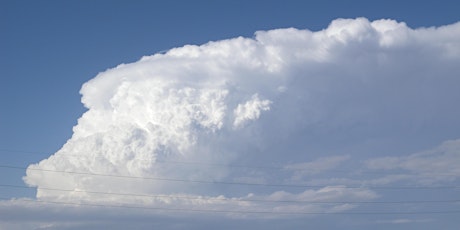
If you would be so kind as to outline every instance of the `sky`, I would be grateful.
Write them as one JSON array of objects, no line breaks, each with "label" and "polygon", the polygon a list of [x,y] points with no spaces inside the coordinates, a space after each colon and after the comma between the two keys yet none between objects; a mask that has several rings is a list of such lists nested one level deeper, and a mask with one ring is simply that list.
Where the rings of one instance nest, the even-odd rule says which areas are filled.
[{"label": "sky", "polygon": [[457,229],[460,212],[460,109],[457,105],[460,98],[460,41],[459,6],[453,1],[379,1],[168,1],[2,1],[0,5],[0,94],[0,229],[153,229],[277,229],[282,228],[301,229],[389,229]]}]

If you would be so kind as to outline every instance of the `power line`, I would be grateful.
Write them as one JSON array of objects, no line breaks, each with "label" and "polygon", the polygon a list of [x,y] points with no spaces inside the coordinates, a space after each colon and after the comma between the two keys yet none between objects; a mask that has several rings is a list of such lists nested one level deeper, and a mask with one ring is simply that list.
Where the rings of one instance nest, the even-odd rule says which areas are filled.
[{"label": "power line", "polygon": [[[157,161],[154,163],[169,164],[176,164],[197,165],[212,166],[219,167],[226,166],[226,167],[247,168],[255,168],[274,169],[285,169],[284,167],[270,166],[250,166],[246,165],[230,164],[219,163],[209,162],[192,162],[170,161]],[[0,149],[0,152],[10,152],[26,154],[31,154],[38,155],[49,156],[51,155],[42,152],[38,152],[19,150],[4,149]],[[67,157],[76,158],[81,158],[85,156],[79,155],[67,154],[65,155],[59,155],[59,158],[60,157],[69,158]]]},{"label": "power line", "polygon": [[5,168],[25,170],[29,170],[45,172],[62,173],[80,175],[97,176],[119,178],[133,179],[152,180],[159,181],[178,182],[189,183],[212,184],[237,185],[248,186],[280,187],[299,188],[322,188],[327,187],[334,188],[361,189],[412,189],[455,189],[460,188],[460,186],[454,185],[456,186],[370,186],[366,185],[358,186],[346,186],[342,185],[338,186],[334,186],[322,185],[324,186],[316,185],[292,184],[278,184],[258,183],[240,182],[218,181],[194,180],[172,178],[150,177],[146,177],[123,175],[82,172],[66,171],[43,169],[37,169],[24,167],[5,165],[0,165],[0,168]]},{"label": "power line", "polygon": [[[453,210],[431,211],[422,211],[400,212],[292,212],[270,211],[241,210],[233,210],[211,209],[202,209],[180,208],[153,207],[149,206],[138,206],[116,205],[89,203],[63,202],[54,201],[34,200],[22,200],[20,201],[30,202],[51,204],[66,205],[83,206],[87,206],[107,208],[120,208],[133,209],[156,210],[160,211],[201,212],[221,213],[244,214],[265,214],[288,215],[407,215],[430,214],[455,214],[460,213],[460,210]],[[0,199],[5,200],[10,200],[4,197],[0,197]]]},{"label": "power line", "polygon": [[[55,188],[39,187],[36,189],[42,190],[68,192],[88,193],[93,194],[111,195],[124,196],[143,197],[160,198],[175,198],[179,199],[200,200],[232,201],[256,202],[277,203],[295,203],[318,204],[410,204],[433,203],[453,203],[460,202],[460,199],[448,200],[422,200],[400,201],[320,201],[298,200],[274,200],[246,198],[241,198],[235,199],[229,198],[207,197],[180,196],[178,195],[158,195],[146,194],[126,193],[104,192],[100,191],[82,190],[67,189]],[[0,184],[0,187],[4,187],[26,189],[35,189],[27,186],[16,185]]]},{"label": "power line", "polygon": [[[159,160],[161,161],[157,161],[154,163],[167,164],[172,164],[195,165],[205,166],[220,167],[228,167],[239,168],[260,169],[264,169],[283,170],[287,170],[287,169],[286,167],[278,166],[262,166],[250,165],[228,164],[223,163],[207,162],[193,162],[187,161],[189,162],[177,161],[169,161]],[[26,154],[31,154],[38,155],[49,156],[51,155],[40,152],[36,152],[20,150],[0,149],[0,152],[12,152]],[[59,157],[70,158],[81,158],[85,156],[79,155],[67,154],[65,155],[59,155]],[[303,169],[288,169],[289,170],[300,170],[307,171],[309,170]],[[339,172],[344,172],[346,171],[339,170]]]},{"label": "power line", "polygon": [[[188,162],[178,161],[167,161],[162,160],[154,162],[160,164],[172,164],[189,165],[193,165],[213,167],[224,167],[235,168],[258,169],[276,170],[297,171],[301,171],[315,173],[319,173],[317,170],[305,168],[288,168],[285,166],[278,166],[256,165],[250,165],[230,164],[210,162],[194,162],[186,161]],[[350,170],[326,169],[320,173],[354,173],[368,175],[389,175],[385,172],[378,172],[366,170]],[[27,154],[41,155],[45,156],[49,156],[51,155],[40,152],[28,151],[20,150],[0,149],[0,151],[7,152],[11,152]],[[430,175],[443,176],[458,176],[454,173],[430,173]],[[82,155],[60,155],[60,157],[69,158],[82,158]],[[408,172],[404,172],[404,175],[420,175],[421,173]]]}]

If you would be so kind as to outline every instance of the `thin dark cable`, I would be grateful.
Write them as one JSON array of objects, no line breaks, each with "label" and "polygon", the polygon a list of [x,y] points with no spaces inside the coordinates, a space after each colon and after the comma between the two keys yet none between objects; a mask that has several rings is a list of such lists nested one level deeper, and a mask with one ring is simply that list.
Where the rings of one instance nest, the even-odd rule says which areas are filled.
[{"label": "thin dark cable", "polygon": [[277,187],[304,188],[322,188],[326,187],[335,188],[360,189],[412,189],[455,189],[460,188],[460,186],[364,186],[342,186],[344,185],[336,186],[328,186],[310,185],[288,184],[277,184],[255,183],[236,182],[216,181],[192,180],[169,178],[145,177],[122,175],[104,174],[83,172],[63,171],[56,170],[38,169],[15,166],[4,165],[0,165],[0,168],[5,168],[37,171],[59,173],[63,173],[81,175],[98,176],[118,178],[153,180],[159,181],[180,182],[192,183],[211,184],[240,185],[247,186],[254,186]]},{"label": "thin dark cable", "polygon": [[[112,195],[127,196],[142,197],[161,198],[176,198],[180,199],[201,200],[208,200],[231,201],[258,202],[277,203],[297,203],[320,204],[398,204],[431,203],[451,203],[460,202],[460,200],[423,200],[401,201],[318,201],[296,200],[278,200],[256,199],[248,199],[242,198],[238,199],[224,198],[202,197],[181,196],[169,195],[159,195],[145,194],[125,193],[103,192],[99,191],[81,190],[66,189],[54,188],[40,188],[40,187],[36,189],[53,191],[70,192],[88,193],[95,194]],[[0,184],[0,187],[5,187],[27,189],[34,189],[36,188],[26,186],[14,185]]]},{"label": "thin dark cable", "polygon": [[[100,207],[107,208],[116,208],[139,209],[165,211],[195,212],[202,212],[223,213],[246,214],[265,214],[288,215],[407,215],[430,214],[453,214],[460,213],[460,210],[438,211],[396,212],[289,212],[267,211],[234,210],[208,209],[198,209],[176,208],[155,207],[143,206],[136,206],[114,205],[87,203],[63,202],[52,201],[36,200],[24,200],[24,199],[20,201],[42,203],[63,205],[86,206]],[[5,200],[10,200],[4,197],[0,197],[0,199]]]},{"label": "thin dark cable", "polygon": [[[175,164],[194,165],[207,166],[220,167],[225,166],[225,167],[246,168],[250,168],[271,169],[275,169],[279,170],[286,169],[285,167],[269,166],[252,166],[233,164],[216,163],[210,162],[191,162],[171,161],[157,161],[154,163],[169,164]],[[39,152],[26,151],[20,150],[0,149],[0,151],[7,152],[11,152],[29,154],[42,155],[46,155],[50,156],[50,154],[47,154]],[[80,158],[83,156],[79,155],[60,155],[60,157],[67,157]]]},{"label": "thin dark cable", "polygon": [[[288,168],[284,166],[265,166],[249,165],[229,164],[209,162],[192,162],[170,161],[157,161],[154,163],[165,164],[172,164],[191,165],[195,165],[213,167],[226,167],[235,168],[258,169],[276,170],[297,171],[304,171],[306,172],[319,173],[314,170],[309,169],[305,168]],[[351,173],[369,175],[388,175],[388,173],[382,172],[369,171],[357,170],[353,171],[351,170],[347,170],[329,169],[322,172],[323,173]],[[20,150],[0,149],[0,151],[12,152],[19,153],[39,155],[49,156],[51,155],[39,152],[26,151]],[[447,176],[457,176],[453,173],[430,173],[430,175]],[[59,157],[66,157],[81,158],[81,155],[62,155]],[[420,175],[420,173],[406,172],[405,171],[404,175]]]}]

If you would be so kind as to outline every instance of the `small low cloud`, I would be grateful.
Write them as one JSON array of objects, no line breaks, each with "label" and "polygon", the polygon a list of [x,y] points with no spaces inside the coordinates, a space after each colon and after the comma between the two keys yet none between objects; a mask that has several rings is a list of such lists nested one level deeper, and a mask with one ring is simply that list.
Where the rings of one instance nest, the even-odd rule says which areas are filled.
[{"label": "small low cloud", "polygon": [[434,220],[432,219],[393,219],[391,220],[385,220],[377,221],[377,223],[382,224],[403,224],[418,223],[422,223],[431,222]]},{"label": "small low cloud", "polygon": [[418,181],[418,183],[426,184],[430,184],[442,182],[450,182],[454,181],[460,177],[460,168],[457,166],[460,165],[460,139],[445,142],[431,150],[424,151],[406,156],[394,157],[384,157],[367,160],[365,163],[368,169],[377,170],[388,172],[389,175],[380,179],[380,182],[384,182],[389,183],[395,181],[408,179]]},{"label": "small low cloud", "polygon": [[304,181],[306,177],[326,172],[330,170],[336,170],[340,164],[349,159],[349,156],[332,156],[320,158],[310,162],[306,162],[289,164],[284,166],[284,169],[288,171],[292,171],[293,175],[291,179],[294,181]]}]

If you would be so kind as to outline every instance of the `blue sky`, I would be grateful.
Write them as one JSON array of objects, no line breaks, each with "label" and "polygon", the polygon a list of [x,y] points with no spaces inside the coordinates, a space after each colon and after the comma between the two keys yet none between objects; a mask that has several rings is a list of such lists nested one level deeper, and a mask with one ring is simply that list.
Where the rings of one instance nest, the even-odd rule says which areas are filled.
[{"label": "blue sky", "polygon": [[[454,74],[458,70],[458,53],[446,61],[430,58],[405,59],[403,54],[390,53],[398,59],[378,71],[355,62],[347,62],[354,51],[365,50],[370,46],[351,46],[336,51],[344,56],[337,56],[337,62],[329,67],[309,63],[279,73],[295,76],[295,70],[299,75],[319,73],[332,79],[331,81],[311,79],[308,82],[290,77],[285,83],[269,80],[249,82],[243,79],[235,80],[236,89],[230,88],[220,94],[210,89],[202,92],[211,98],[218,98],[227,92],[236,101],[225,101],[227,108],[236,107],[224,116],[235,116],[235,122],[229,124],[228,130],[209,136],[209,132],[199,133],[197,137],[216,144],[212,146],[199,142],[184,147],[194,158],[167,158],[184,150],[170,149],[170,155],[161,155],[157,159],[171,162],[155,174],[169,178],[191,175],[194,169],[186,168],[196,163],[208,164],[207,169],[188,180],[232,181],[239,183],[303,184],[307,178],[311,184],[355,186],[353,177],[341,178],[337,172],[351,173],[350,168],[363,167],[366,172],[360,180],[370,184],[370,177],[376,184],[370,189],[357,192],[343,191],[344,197],[335,197],[335,199],[360,199],[363,201],[437,200],[437,199],[458,200],[458,190],[418,190],[410,196],[400,195],[401,190],[379,191],[378,187],[418,186],[458,186],[459,174],[446,162],[458,162],[459,110],[454,104],[460,94],[455,93],[459,81]],[[142,57],[190,44],[199,45],[241,36],[271,44],[273,38],[298,34],[298,31],[255,35],[255,32],[294,27],[300,30],[307,29],[314,32],[326,29],[336,18],[368,18],[364,24],[381,19],[405,22],[408,28],[437,27],[459,22],[458,4],[453,1],[421,1],[415,5],[409,1],[0,1],[0,74],[3,83],[0,86],[2,109],[0,110],[0,185],[25,185],[26,168],[58,152],[74,133],[72,128],[85,111],[80,93],[83,84],[98,76],[81,91],[87,98],[87,106],[94,106],[96,112],[104,98],[107,79],[116,78],[116,71],[97,74],[124,63],[136,63]],[[247,228],[277,228],[288,223],[290,228],[323,227],[337,228],[324,223],[334,220],[356,229],[383,228],[420,229],[423,225],[428,229],[437,226],[455,230],[455,217],[460,214],[430,215],[427,214],[378,218],[371,216],[322,216],[310,218],[307,226],[299,217],[277,221],[248,217],[243,219]],[[248,192],[266,200],[280,194],[271,189],[233,187],[228,185],[205,187],[185,187],[168,185],[134,189],[128,193],[144,193],[151,191],[169,194],[180,192],[208,196],[244,197]],[[190,221],[197,216],[153,215],[164,229],[182,228],[170,222],[191,223],[197,229],[207,224],[217,227],[220,222],[241,228],[232,218],[217,216],[212,220]],[[19,225],[2,219],[6,226],[28,229],[56,222],[56,228],[64,228],[49,216],[33,217],[41,208],[15,204],[18,210],[26,210],[29,216],[12,213],[9,218],[21,220],[22,217],[26,225]],[[35,189],[0,187],[1,198],[35,197]],[[95,153],[106,151],[90,143],[75,139],[72,146],[63,149],[60,154],[77,154],[75,145]],[[409,57],[421,57],[423,54],[445,57],[429,49],[418,52],[409,43],[395,49]],[[209,130],[226,130],[226,118],[216,117],[213,119],[196,121]],[[458,204],[410,207],[401,211],[460,210]],[[181,60],[165,62],[165,67],[195,65],[198,73],[216,63],[207,64],[207,58],[200,59],[203,62],[185,65]],[[320,188],[310,191],[286,189],[295,199],[328,193]],[[88,217],[76,220],[75,226],[64,226],[70,229],[107,226],[105,222],[88,224]],[[28,186],[59,187],[55,184],[47,184],[33,174],[29,175]],[[138,210],[123,216],[128,224],[140,217],[153,217]],[[421,74],[423,80],[407,77],[393,81],[380,80],[393,75]],[[192,55],[196,51],[192,47],[168,53],[173,57]],[[366,83],[352,77],[371,73],[383,77]],[[126,73],[151,70],[140,64],[127,65]],[[427,168],[435,173],[426,177],[427,171],[417,168],[432,162],[440,164],[440,168]],[[215,164],[249,166],[239,170],[231,167],[215,171]],[[374,206],[358,207],[344,212],[372,212]],[[134,129],[128,135],[138,141],[145,136]],[[83,125],[75,132],[77,136],[93,132]],[[67,221],[74,213],[57,214],[55,219]],[[229,154],[216,157],[206,152],[219,149]],[[50,160],[39,167],[66,167]],[[295,44],[283,43],[282,50],[295,51]],[[233,65],[228,67],[231,73],[248,74]],[[208,46],[202,50],[223,50],[225,45]],[[176,112],[176,105],[161,105],[159,108]],[[109,220],[118,217],[110,211],[100,219]],[[128,167],[131,176],[149,177]],[[256,166],[274,167],[264,173],[255,170]],[[312,96],[319,100],[312,102],[303,98],[293,102],[293,98]],[[120,91],[120,98],[130,98],[132,91]],[[341,74],[351,78],[350,82],[332,78]],[[386,204],[382,211],[394,212],[395,206]],[[284,97],[270,91],[272,82]],[[121,99],[111,101],[121,107],[128,102]],[[295,171],[306,166],[315,172]],[[406,178],[395,182],[387,182],[398,176]],[[139,228],[152,226],[140,220]],[[320,212],[329,211],[327,207],[316,207]],[[182,80],[183,73],[170,73]],[[149,92],[137,85],[140,94]],[[189,137],[177,136],[177,143]],[[113,136],[113,140],[127,141],[121,137]],[[447,76],[439,81],[431,76]],[[395,172],[411,172],[410,175],[400,175]],[[234,204],[224,204],[226,208],[235,208]],[[370,88],[355,88],[358,83]],[[96,124],[104,123],[89,116]],[[76,162],[69,163],[69,168],[76,167]],[[431,38],[430,31],[421,37]],[[170,87],[181,89],[182,83]],[[311,103],[311,107],[303,107],[302,103]],[[439,179],[439,175],[448,175],[447,179]],[[83,188],[91,192],[91,184]],[[89,210],[97,218],[97,210]],[[159,65],[155,58],[151,66]],[[385,176],[372,178],[382,172]],[[213,85],[213,80],[202,80]],[[182,97],[181,91],[173,96]],[[287,117],[287,113],[300,117]],[[229,46],[241,43],[237,40]],[[207,178],[208,173],[217,176]],[[209,101],[198,101],[204,105]],[[247,76],[260,74],[258,71]]]}]

